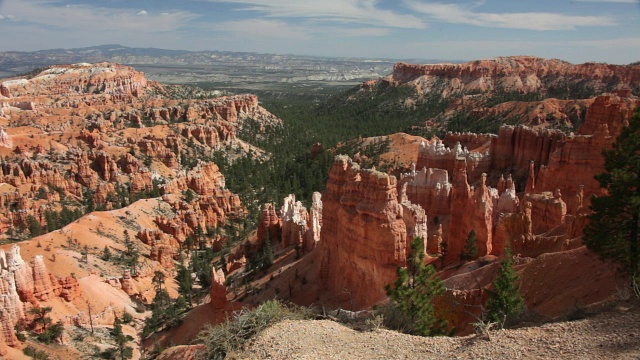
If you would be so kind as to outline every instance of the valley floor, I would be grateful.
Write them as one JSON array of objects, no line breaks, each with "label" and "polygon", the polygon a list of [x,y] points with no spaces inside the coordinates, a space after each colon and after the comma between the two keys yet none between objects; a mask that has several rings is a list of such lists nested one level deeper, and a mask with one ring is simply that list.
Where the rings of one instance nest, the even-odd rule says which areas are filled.
[{"label": "valley floor", "polygon": [[260,335],[240,358],[263,359],[474,359],[640,359],[640,303],[620,303],[614,309],[584,320],[551,323],[537,327],[492,331],[491,341],[473,335],[465,337],[442,337],[426,338],[407,335],[385,330],[359,332],[332,321],[286,321],[273,326]]}]

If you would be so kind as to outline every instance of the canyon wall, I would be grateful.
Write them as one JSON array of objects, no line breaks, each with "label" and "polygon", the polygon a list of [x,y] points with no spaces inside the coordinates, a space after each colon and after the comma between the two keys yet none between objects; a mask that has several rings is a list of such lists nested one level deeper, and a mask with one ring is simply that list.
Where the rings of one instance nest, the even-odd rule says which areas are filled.
[{"label": "canyon wall", "polygon": [[20,247],[14,244],[6,253],[0,248],[0,302],[2,325],[0,329],[0,353],[2,353],[2,345],[16,347],[21,344],[16,337],[14,327],[18,322],[29,318],[28,313],[30,309],[40,306],[41,302],[48,301],[58,298],[69,303],[80,296],[78,280],[72,277],[59,278],[49,273],[44,263],[42,256],[36,256],[32,263],[25,262],[20,255]]},{"label": "canyon wall", "polygon": [[[45,69],[31,78],[22,77],[3,81],[0,85],[0,92],[4,97],[11,98],[26,96],[51,96],[72,94],[77,95],[100,93],[111,95],[138,96],[141,91],[145,91],[150,84],[141,72],[135,71],[132,67],[109,63],[63,65],[53,66]],[[154,87],[162,87],[157,83],[153,83]]]},{"label": "canyon wall", "polygon": [[[444,242],[447,252],[443,261],[434,264],[458,264],[469,233],[473,230],[477,238],[478,257],[489,255],[501,256],[508,245],[517,256],[537,257],[545,253],[571,250],[581,246],[580,236],[585,225],[588,206],[587,196],[601,192],[592,175],[605,171],[601,151],[614,141],[607,128],[619,129],[627,123],[634,107],[640,105],[639,98],[623,93],[598,96],[588,109],[585,123],[577,134],[568,134],[555,130],[538,130],[524,126],[503,126],[498,135],[448,134],[450,143],[456,141],[452,149],[436,139],[420,146],[419,164],[396,181],[395,177],[372,170],[364,170],[346,156],[337,156],[330,171],[327,189],[323,195],[323,227],[319,247],[321,255],[320,284],[341,301],[349,301],[361,307],[369,306],[385,297],[384,286],[396,278],[395,267],[404,265],[407,254],[407,242],[414,236],[422,236],[429,255],[442,255]],[[427,231],[426,213],[437,227],[430,235]]]},{"label": "canyon wall", "polygon": [[380,80],[379,83],[396,86],[404,84],[409,84],[416,87],[418,91],[425,94],[436,90],[447,96],[457,93],[485,93],[499,90],[522,93],[537,92],[546,92],[550,90],[562,91],[566,88],[584,86],[601,92],[613,90],[611,86],[620,87],[637,86],[640,81],[640,65],[613,65],[598,63],[587,63],[576,65],[558,59],[545,59],[527,56],[514,56],[475,61],[459,64],[428,64],[424,65],[397,63],[392,74]]},{"label": "canyon wall", "polygon": [[291,194],[285,197],[282,208],[277,212],[272,203],[264,204],[261,219],[258,225],[257,236],[258,243],[261,244],[268,238],[273,242],[279,241],[282,248],[293,246],[303,254],[311,251],[315,249],[320,240],[322,224],[322,212],[323,206],[321,193],[315,191],[312,196],[312,201],[311,206],[308,211],[300,201],[296,201],[295,195]]},{"label": "canyon wall", "polygon": [[[426,231],[426,218],[422,209],[398,198],[396,177],[373,170],[362,169],[347,156],[337,156],[330,170],[327,189],[322,196],[322,215],[323,227],[318,248],[321,258],[319,278],[322,286],[337,296],[343,297],[348,293],[347,300],[359,307],[366,307],[386,297],[384,286],[395,281],[397,266],[404,266],[407,258],[407,237],[413,235],[419,236]],[[411,222],[405,222],[405,212],[409,209]]]},{"label": "canyon wall", "polygon": [[540,191],[554,191],[560,189],[571,214],[575,214],[579,207],[588,207],[590,197],[602,193],[599,184],[593,176],[604,171],[604,159],[601,153],[603,149],[608,149],[615,140],[622,127],[626,126],[635,109],[640,105],[640,99],[631,95],[627,92],[620,92],[616,94],[609,94],[596,97],[592,105],[588,108],[585,121],[580,127],[577,134],[569,137],[558,144],[555,151],[550,154],[547,162],[541,165],[536,186]]}]

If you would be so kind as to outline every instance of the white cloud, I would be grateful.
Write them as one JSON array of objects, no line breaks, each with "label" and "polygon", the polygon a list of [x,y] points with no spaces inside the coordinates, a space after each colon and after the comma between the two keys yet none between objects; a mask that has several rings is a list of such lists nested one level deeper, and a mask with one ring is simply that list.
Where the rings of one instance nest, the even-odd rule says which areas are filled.
[{"label": "white cloud", "polygon": [[600,3],[616,3],[635,4],[640,4],[640,0],[573,0],[576,1],[581,2]]},{"label": "white cloud", "polygon": [[0,14],[0,20],[6,20],[10,21],[15,20],[15,16],[13,15],[4,15]]},{"label": "white cloud", "polygon": [[264,13],[269,17],[278,18],[303,18],[321,21],[338,22],[401,28],[411,28],[420,29],[426,27],[426,22],[411,14],[400,14],[390,10],[382,9],[377,6],[378,0],[334,0],[312,1],[288,0],[208,0],[214,2],[228,2],[245,5],[241,10],[250,11],[256,11]]},{"label": "white cloud", "polygon": [[305,28],[296,26],[292,26],[282,21],[276,20],[254,19],[244,20],[230,21],[213,24],[209,28],[217,31],[231,33],[237,37],[245,37],[270,38],[293,39],[303,40],[309,38]]},{"label": "white cloud", "polygon": [[324,29],[324,32],[333,33],[337,36],[348,37],[377,37],[386,36],[390,34],[390,30],[388,28],[366,27],[361,28],[351,28],[347,29],[343,28],[330,28]]},{"label": "white cloud", "polygon": [[65,31],[78,31],[83,33],[87,36],[92,33],[104,31],[116,34],[135,31],[136,32],[152,33],[172,31],[180,28],[187,22],[199,16],[185,11],[172,11],[168,15],[152,14],[144,10],[136,13],[127,9],[115,9],[84,5],[55,6],[53,0],[19,0],[5,3],[3,7],[15,15],[15,18],[37,26],[54,27],[58,32]]},{"label": "white cloud", "polygon": [[467,7],[456,4],[434,3],[431,2],[427,3],[416,0],[404,0],[405,4],[414,11],[424,14],[433,19],[445,22],[457,24],[464,24],[485,27],[536,30],[573,30],[578,27],[601,26],[609,26],[616,25],[615,21],[609,17],[605,16],[583,16],[567,15],[555,13],[541,12],[503,13],[492,13],[474,12],[471,7]]},{"label": "white cloud", "polygon": [[640,60],[640,37],[627,37],[602,40],[588,40],[558,41],[552,40],[528,41],[472,40],[450,41],[434,41],[416,42],[409,44],[403,44],[399,49],[391,48],[392,51],[399,51],[403,49],[410,49],[402,54],[407,57],[424,58],[473,60],[485,58],[492,58],[500,56],[529,55],[547,58],[557,58],[575,63],[582,63],[591,61],[624,64]]}]

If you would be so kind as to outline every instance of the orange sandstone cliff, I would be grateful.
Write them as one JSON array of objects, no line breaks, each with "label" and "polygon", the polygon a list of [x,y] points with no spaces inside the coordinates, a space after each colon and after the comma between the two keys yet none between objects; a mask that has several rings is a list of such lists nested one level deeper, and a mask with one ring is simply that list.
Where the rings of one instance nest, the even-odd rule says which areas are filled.
[{"label": "orange sandstone cliff", "polygon": [[640,65],[613,65],[597,63],[588,63],[576,65],[557,59],[545,59],[527,56],[515,56],[473,61],[461,64],[435,64],[421,65],[402,63],[397,63],[392,74],[380,80],[380,84],[389,84],[395,86],[406,84],[416,87],[420,93],[427,93],[433,90],[439,90],[446,96],[457,93],[485,93],[498,90],[519,93],[558,91],[579,86],[588,86],[599,92],[611,91],[619,87],[639,86],[640,80]]}]

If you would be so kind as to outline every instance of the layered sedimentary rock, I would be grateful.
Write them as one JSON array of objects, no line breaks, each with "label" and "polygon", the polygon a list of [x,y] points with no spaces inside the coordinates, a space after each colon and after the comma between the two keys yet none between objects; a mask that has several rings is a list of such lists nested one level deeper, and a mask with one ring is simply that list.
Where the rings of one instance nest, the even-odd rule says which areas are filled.
[{"label": "layered sedimentary rock", "polygon": [[562,199],[562,195],[559,189],[553,193],[549,192],[544,192],[536,194],[526,194],[524,201],[531,204],[531,221],[533,225],[532,231],[536,234],[543,233],[556,227],[564,223],[567,212],[567,208],[566,204]]},{"label": "layered sedimentary rock", "polygon": [[[530,126],[541,127],[558,126],[568,128],[573,127],[575,123],[581,122],[584,119],[585,111],[592,101],[591,99],[565,100],[553,98],[549,98],[538,101],[510,101],[498,104],[492,107],[481,107],[472,109],[469,116],[473,121],[490,121],[496,119],[509,119],[510,122]],[[473,95],[462,97],[461,103],[467,100],[474,101]]]},{"label": "layered sedimentary rock", "polygon": [[225,277],[224,273],[222,269],[216,270],[215,267],[212,270],[212,286],[210,292],[210,304],[216,309],[224,309],[227,303],[226,290]]},{"label": "layered sedimentary rock", "polygon": [[490,151],[487,149],[481,152],[477,151],[470,151],[458,142],[451,148],[446,147],[443,142],[438,139],[427,144],[421,144],[419,149],[418,160],[416,166],[417,169],[429,168],[442,169],[446,170],[448,173],[452,173],[456,165],[456,159],[461,158],[466,158],[467,172],[472,179],[477,180],[482,173],[488,173],[492,165],[492,157]]},{"label": "layered sedimentary rock", "polygon": [[7,133],[6,133],[2,127],[0,127],[0,146],[10,148],[14,147],[13,146],[13,144]]},{"label": "layered sedimentary rock", "polygon": [[584,123],[579,128],[578,133],[582,135],[593,135],[602,130],[602,125],[606,125],[610,135],[615,137],[618,136],[622,128],[628,124],[628,120],[632,116],[634,111],[638,106],[638,99],[630,95],[630,91],[628,89],[615,92],[617,93],[603,95],[596,97],[594,102],[588,109]]},{"label": "layered sedimentary rock", "polygon": [[[449,230],[444,239],[449,245],[449,252],[455,260],[470,230],[474,230],[479,237],[480,253],[501,254],[505,246],[511,244],[524,254],[539,254],[546,245],[550,249],[557,249],[562,241],[580,235],[585,222],[582,218],[590,196],[600,194],[601,190],[593,175],[604,172],[604,160],[600,152],[612,144],[614,137],[607,131],[610,126],[617,132],[627,123],[633,109],[640,103],[637,98],[624,91],[599,97],[592,101],[579,133],[567,135],[557,130],[539,130],[523,126],[503,126],[497,136],[450,132],[442,143],[435,139],[420,148],[419,164],[442,168],[425,168],[405,174],[399,183],[406,187],[407,198],[421,205],[430,216],[450,216]],[[477,174],[477,166],[468,166],[469,161],[478,164],[477,159],[468,155],[484,153],[490,161],[489,166],[483,165],[487,172],[508,174],[507,179],[503,174],[497,182],[497,192],[487,187],[485,178]],[[450,185],[447,176],[456,166],[464,176],[455,177]],[[452,149],[447,148],[445,144],[455,143]],[[511,174],[520,180],[519,184],[511,178]],[[543,235],[557,228],[553,235]],[[534,248],[525,244],[538,243]],[[524,191],[519,197],[517,191]],[[475,190],[469,185],[476,184]]]},{"label": "layered sedimentary rock", "polygon": [[304,243],[305,235],[308,229],[308,221],[309,215],[307,210],[300,201],[295,201],[295,195],[291,194],[284,199],[283,206],[280,211],[282,215],[282,236],[281,243],[284,248],[291,245],[302,247]]},{"label": "layered sedimentary rock", "polygon": [[307,231],[305,235],[304,252],[309,252],[316,248],[321,239],[321,231],[323,223],[322,215],[323,211],[323,207],[321,195],[319,192],[314,192],[312,195],[312,203],[309,212],[308,223],[308,227]]},{"label": "layered sedimentary rock", "polygon": [[464,158],[458,158],[456,164],[451,199],[451,220],[449,226],[449,235],[447,240],[449,255],[445,261],[451,261],[459,259],[471,230],[475,231],[479,256],[490,254],[492,250],[493,236],[493,209],[498,201],[498,190],[486,186],[486,173],[481,176],[480,184],[476,189],[469,186]]},{"label": "layered sedimentary rock", "polygon": [[[321,284],[334,294],[349,292],[349,301],[359,307],[365,307],[385,297],[384,286],[395,279],[397,266],[405,265],[407,253],[407,228],[416,228],[404,221],[404,207],[399,200],[396,177],[373,170],[363,170],[347,156],[337,156],[331,168],[326,190],[322,197],[323,205],[323,225],[320,244],[318,248],[321,253],[320,276]],[[410,206],[407,201],[404,206]]]},{"label": "layered sedimentary rock", "polygon": [[[137,237],[148,245],[141,248],[148,252],[140,255],[154,261],[141,261],[143,268],[134,274],[127,271],[107,282],[131,295],[147,297],[148,282],[144,278],[159,268],[173,269],[177,252],[189,238],[218,251],[230,236],[216,228],[226,225],[232,217],[242,218],[245,211],[238,196],[226,189],[224,177],[213,162],[200,160],[232,151],[234,156],[263,156],[260,149],[236,136],[240,133],[258,139],[268,130],[281,125],[281,121],[260,106],[255,95],[217,97],[207,91],[197,99],[184,99],[183,87],[164,86],[145,79],[143,74],[128,67],[112,64],[75,64],[48,68],[30,77],[1,81],[0,114],[2,125],[0,132],[0,191],[0,233],[9,232],[8,237],[24,236],[16,229],[38,222],[46,231],[58,226],[56,217],[66,205],[65,221],[70,210],[76,214],[124,207],[140,198],[156,198],[140,201],[114,220],[128,222],[141,215],[139,232]],[[3,328],[0,343],[14,344],[13,326],[18,319],[24,319],[30,308],[46,301],[54,305],[54,313],[59,313],[60,298],[70,302],[80,296],[81,287],[74,277],[57,278],[47,272],[43,258],[37,257],[28,265],[12,250],[1,257],[0,296]],[[313,224],[304,237],[310,250],[319,239],[321,203],[316,203]],[[112,214],[94,214],[69,226],[76,228],[89,220],[112,218]],[[59,246],[58,233],[46,238],[47,249],[52,250]],[[228,263],[231,268],[246,263],[246,258],[239,254]],[[56,266],[65,266],[69,257]],[[52,262],[58,253],[51,253]]]},{"label": "layered sedimentary rock", "polygon": [[241,203],[238,195],[232,193],[225,186],[225,180],[218,167],[213,163],[200,163],[195,168],[183,175],[174,179],[163,186],[164,194],[179,194],[191,190],[199,196],[189,203],[164,196],[163,200],[171,205],[176,215],[172,218],[161,216],[157,217],[155,221],[159,228],[166,233],[174,237],[178,242],[183,243],[187,237],[197,232],[199,227],[201,231],[211,228],[216,228],[225,224],[230,216],[237,216],[243,214],[245,210]]},{"label": "layered sedimentary rock", "polygon": [[558,144],[562,142],[566,139],[566,135],[560,131],[556,130],[539,130],[524,126],[502,126],[499,131],[498,137],[492,141],[491,152],[493,161],[491,167],[504,173],[509,173],[513,170],[515,174],[521,176],[526,174],[532,161],[538,166],[548,163],[550,155],[557,149]]},{"label": "layered sedimentary rock", "polygon": [[312,203],[309,211],[304,207],[300,201],[296,201],[295,195],[291,194],[285,197],[282,207],[278,213],[272,203],[266,203],[263,207],[260,223],[258,225],[257,235],[258,241],[261,245],[268,237],[273,242],[279,239],[282,247],[294,246],[303,253],[307,253],[313,250],[317,245],[320,240],[321,229],[322,225],[322,202],[320,193],[316,192],[312,196]]},{"label": "layered sedimentary rock", "polygon": [[52,296],[53,288],[53,284],[50,278],[48,273],[42,256],[39,255],[34,258],[33,263],[33,276],[34,280],[33,291],[35,297],[40,301],[44,301],[49,300]]},{"label": "layered sedimentary rock", "polygon": [[397,63],[392,74],[380,80],[378,84],[390,84],[396,86],[408,83],[416,87],[420,92],[425,93],[436,90],[441,92],[446,96],[457,93],[488,92],[499,90],[524,93],[554,90],[561,91],[573,86],[588,86],[598,91],[607,91],[612,86],[632,86],[640,83],[640,65],[625,65],[621,66],[597,63],[588,63],[576,65],[557,59],[545,59],[527,56],[515,56],[473,61],[461,64],[437,64],[419,65],[403,63]]},{"label": "layered sedimentary rock", "polygon": [[132,280],[131,272],[129,269],[125,269],[123,273],[122,277],[119,279],[121,288],[127,295],[134,295],[138,293],[139,291],[133,279]]},{"label": "layered sedimentary rock", "polygon": [[272,203],[268,203],[263,205],[260,223],[258,225],[257,234],[258,240],[261,244],[268,239],[273,242],[281,238],[282,223],[273,204]]},{"label": "layered sedimentary rock", "polygon": [[450,210],[450,197],[452,185],[450,184],[447,170],[432,168],[423,168],[419,171],[415,171],[415,166],[411,172],[403,175],[400,181],[408,200],[415,204],[419,204],[424,208],[426,212],[432,216],[439,215],[448,215]]},{"label": "layered sedimentary rock", "polygon": [[577,198],[579,192],[582,199],[587,200],[582,206],[588,206],[588,199],[593,195],[598,195],[601,191],[598,181],[593,176],[604,171],[604,159],[601,154],[602,150],[610,147],[621,128],[627,124],[634,108],[640,105],[640,100],[636,97],[630,96],[624,97],[616,95],[603,95],[597,97],[593,104],[588,109],[585,122],[580,128],[578,134],[569,137],[557,146],[556,151],[550,154],[548,162],[541,166],[537,182],[537,188],[541,191],[554,191],[560,188],[571,214],[578,207]]},{"label": "layered sedimentary rock", "polygon": [[14,97],[37,95],[37,96],[76,95],[102,93],[116,96],[129,95],[137,96],[143,91],[147,89],[148,82],[143,73],[134,70],[133,68],[121,65],[108,63],[92,64],[59,65],[50,67],[31,78],[17,78],[3,81],[0,85],[0,91],[4,97]]},{"label": "layered sedimentary rock", "polygon": [[170,235],[161,231],[153,231],[148,229],[144,229],[139,231],[136,236],[144,243],[151,246],[149,257],[153,260],[158,262],[165,269],[174,269],[174,257],[180,246],[177,240]]},{"label": "layered sedimentary rock", "polygon": [[15,347],[20,344],[15,335],[14,326],[20,321],[25,321],[28,316],[28,310],[39,305],[41,301],[47,301],[57,297],[70,301],[79,296],[78,281],[73,278],[57,278],[48,272],[42,256],[38,255],[34,259],[31,265],[22,259],[19,246],[14,244],[6,253],[0,249],[0,307],[3,311],[0,311],[0,344]]}]

